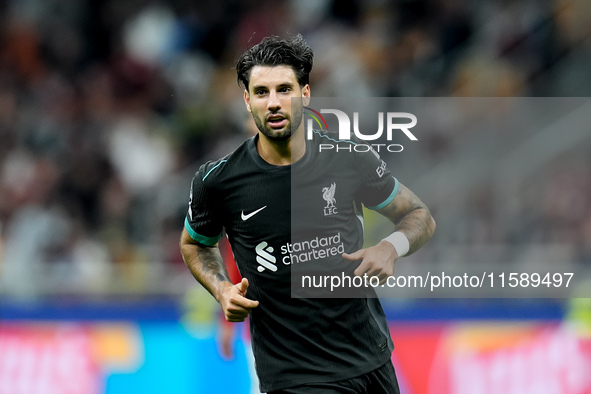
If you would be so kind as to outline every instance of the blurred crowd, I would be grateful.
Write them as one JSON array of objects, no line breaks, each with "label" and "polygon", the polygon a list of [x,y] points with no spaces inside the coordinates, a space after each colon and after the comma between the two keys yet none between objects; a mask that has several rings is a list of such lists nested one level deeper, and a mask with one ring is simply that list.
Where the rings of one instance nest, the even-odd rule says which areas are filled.
[{"label": "blurred crowd", "polygon": [[[187,276],[177,247],[188,200],[189,182],[198,164],[231,151],[245,136],[247,117],[233,67],[239,54],[266,35],[302,33],[317,54],[311,78],[313,96],[415,96],[591,96],[591,3],[586,0],[505,0],[483,1],[406,0],[156,1],[120,0],[0,0],[0,292],[28,296],[50,291],[136,291],[140,293],[165,291],[177,273]],[[530,224],[538,231],[532,241],[571,243],[576,262],[591,263],[590,181],[589,160],[582,156],[576,164],[557,170],[542,199],[528,201]],[[475,188],[469,204],[475,215],[465,215],[466,236],[449,241],[470,244],[477,235],[494,233],[487,225],[498,212],[481,188]],[[427,152],[445,156],[441,135],[425,136]],[[577,206],[577,214],[568,209]]]}]

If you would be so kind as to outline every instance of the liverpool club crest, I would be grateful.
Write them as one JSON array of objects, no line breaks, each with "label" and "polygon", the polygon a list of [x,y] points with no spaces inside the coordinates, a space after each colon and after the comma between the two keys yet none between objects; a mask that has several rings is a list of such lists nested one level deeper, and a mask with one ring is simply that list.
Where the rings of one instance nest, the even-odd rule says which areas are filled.
[{"label": "liverpool club crest", "polygon": [[336,206],[335,192],[336,190],[336,183],[333,182],[330,187],[324,187],[322,190],[322,196],[324,200],[325,200],[327,204],[324,208],[324,215],[326,216],[333,215],[338,213]]}]

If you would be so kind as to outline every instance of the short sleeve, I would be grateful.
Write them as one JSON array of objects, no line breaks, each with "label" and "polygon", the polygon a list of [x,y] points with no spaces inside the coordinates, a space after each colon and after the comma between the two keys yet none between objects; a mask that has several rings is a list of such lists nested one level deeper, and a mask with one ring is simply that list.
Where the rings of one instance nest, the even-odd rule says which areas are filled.
[{"label": "short sleeve", "polygon": [[221,237],[223,227],[216,211],[216,192],[212,183],[208,181],[207,177],[213,165],[209,162],[201,167],[192,180],[189,199],[189,206],[184,225],[192,239],[201,244],[208,246],[212,246],[216,244]]},{"label": "short sleeve", "polygon": [[385,161],[383,161],[375,150],[371,149],[365,152],[357,152],[356,157],[356,162],[360,178],[360,188],[358,192],[358,198],[366,207],[373,210],[377,210],[381,209],[390,203],[395,197],[399,188],[399,182],[391,173]]}]

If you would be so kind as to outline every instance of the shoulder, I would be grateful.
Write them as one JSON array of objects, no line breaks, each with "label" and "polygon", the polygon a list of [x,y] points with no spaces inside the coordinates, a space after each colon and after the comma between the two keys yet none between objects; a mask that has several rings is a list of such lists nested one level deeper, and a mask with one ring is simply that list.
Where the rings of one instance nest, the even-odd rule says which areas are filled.
[{"label": "shoulder", "polygon": [[232,155],[230,154],[226,156],[217,160],[209,161],[200,166],[199,171],[194,176],[199,177],[202,182],[206,182],[207,178],[216,178],[223,174],[226,164],[230,160]]},{"label": "shoulder", "polygon": [[194,178],[196,180],[206,184],[217,184],[226,177],[231,176],[235,168],[243,168],[247,159],[247,145],[250,140],[246,140],[235,150],[223,157],[216,160],[211,160],[201,165]]}]

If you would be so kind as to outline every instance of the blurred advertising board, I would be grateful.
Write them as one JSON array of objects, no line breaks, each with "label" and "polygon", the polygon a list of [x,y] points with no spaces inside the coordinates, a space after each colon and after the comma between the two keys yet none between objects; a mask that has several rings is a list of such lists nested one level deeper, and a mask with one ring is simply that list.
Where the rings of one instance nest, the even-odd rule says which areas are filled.
[{"label": "blurred advertising board", "polygon": [[[66,322],[62,321],[40,322],[19,322],[0,323],[0,394],[113,394],[138,392],[145,393],[196,393],[219,392],[248,393],[249,382],[248,369],[241,342],[235,343],[236,357],[231,361],[223,361],[218,354],[213,330],[192,332],[177,322]],[[231,373],[236,386],[218,390],[213,387],[224,381],[222,374]]]},{"label": "blurred advertising board", "polygon": [[[123,394],[139,392],[143,394],[169,392],[177,394],[224,393],[249,394],[251,381],[247,353],[248,341],[244,325],[235,331],[233,360],[223,359],[219,352],[217,312],[213,309],[205,315],[190,313],[171,302],[109,305],[74,304],[54,306],[44,305],[36,309],[3,305],[0,323],[0,394]],[[396,349],[392,357],[403,394],[480,394],[497,393],[520,394],[591,394],[591,310],[588,299],[572,299],[565,310],[564,303],[538,300],[534,302],[501,301],[444,303],[426,300],[384,305]],[[201,301],[198,307],[188,311],[207,310]]]},{"label": "blurred advertising board", "polygon": [[396,346],[393,358],[403,392],[409,394],[486,394],[490,393],[539,394],[591,394],[591,336],[579,333],[568,325],[554,322],[476,322],[432,324],[419,323],[403,325],[395,324],[390,327]]}]

